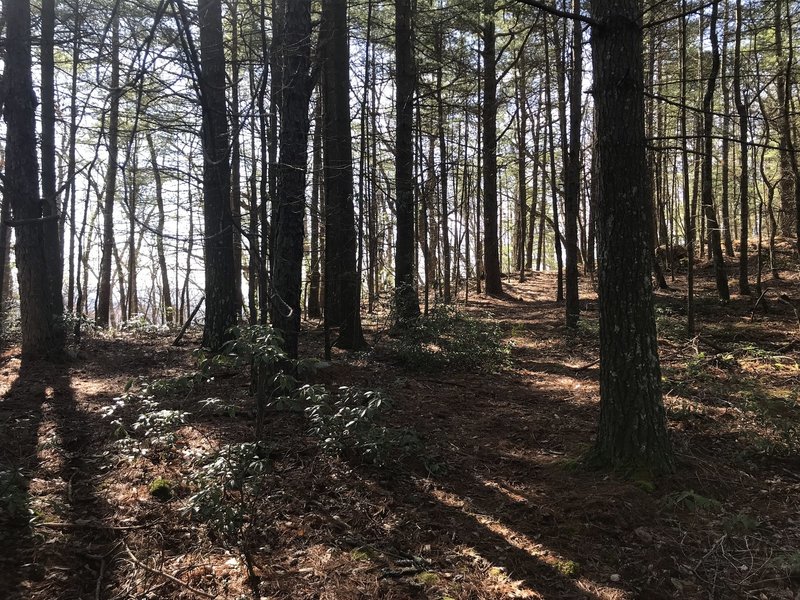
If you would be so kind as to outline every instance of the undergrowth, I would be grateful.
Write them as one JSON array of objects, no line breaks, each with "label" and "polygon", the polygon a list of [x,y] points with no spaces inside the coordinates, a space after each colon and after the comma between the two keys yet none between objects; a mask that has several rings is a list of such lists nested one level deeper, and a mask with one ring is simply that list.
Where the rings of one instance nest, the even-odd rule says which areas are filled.
[{"label": "undergrowth", "polygon": [[404,324],[393,344],[393,354],[402,365],[411,370],[430,371],[445,370],[495,372],[509,365],[510,359],[510,345],[503,341],[502,329],[488,312],[478,318],[461,312],[451,307],[436,307],[427,314]]}]

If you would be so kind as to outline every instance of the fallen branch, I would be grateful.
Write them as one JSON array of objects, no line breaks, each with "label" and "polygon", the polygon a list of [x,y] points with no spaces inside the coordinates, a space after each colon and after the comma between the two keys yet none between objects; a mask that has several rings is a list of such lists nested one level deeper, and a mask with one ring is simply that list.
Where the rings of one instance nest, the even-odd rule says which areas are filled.
[{"label": "fallen branch", "polygon": [[122,531],[148,528],[156,525],[162,521],[160,519],[151,523],[135,525],[124,526],[108,525],[103,523],[87,521],[88,522],[50,522],[34,523],[33,526],[38,527],[58,529],[80,528],[99,529],[104,529]]},{"label": "fallen branch", "polygon": [[163,571],[153,568],[138,560],[127,545],[128,544],[123,544],[128,555],[133,563],[151,573],[165,578],[181,586],[191,592],[202,597],[209,598],[216,598],[217,596],[197,589],[177,578]]},{"label": "fallen branch", "polygon": [[733,351],[727,348],[726,348],[707,338],[698,335],[698,340],[702,343],[708,346],[719,353],[727,354]]},{"label": "fallen branch", "polygon": [[[755,312],[759,305],[765,297],[768,291],[766,288],[760,295],[757,300],[753,306],[751,310],[751,323],[755,318]],[[764,304],[765,308],[766,313],[766,301]]]},{"label": "fallen branch", "polygon": [[177,346],[188,329],[195,317],[200,308],[205,300],[205,296],[203,296],[198,303],[183,326],[179,333],[176,337],[172,343],[173,346]]}]

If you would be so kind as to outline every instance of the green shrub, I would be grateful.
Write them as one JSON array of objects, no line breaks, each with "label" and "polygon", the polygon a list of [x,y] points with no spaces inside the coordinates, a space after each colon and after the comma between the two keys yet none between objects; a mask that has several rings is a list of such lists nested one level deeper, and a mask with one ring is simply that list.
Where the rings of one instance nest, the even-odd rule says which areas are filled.
[{"label": "green shrub", "polygon": [[391,406],[387,397],[379,392],[365,391],[350,387],[341,387],[331,394],[323,386],[304,386],[299,392],[306,404],[305,413],[311,425],[310,431],[320,442],[321,447],[327,451],[346,456],[356,454],[367,462],[379,465],[385,465],[393,458],[401,458],[417,450],[420,444],[418,437],[411,430],[381,426],[375,421],[382,412]]},{"label": "green shrub", "polygon": [[393,345],[394,354],[401,364],[412,370],[434,371],[447,369],[461,371],[496,371],[509,365],[510,345],[504,342],[501,328],[493,319],[492,314],[486,313],[480,319],[464,314],[451,307],[437,307],[415,321],[405,323]]},{"label": "green shrub", "polygon": [[251,442],[224,446],[211,456],[197,471],[194,481],[195,487],[198,491],[190,497],[185,508],[185,512],[206,523],[219,533],[223,534],[233,541],[240,540],[242,528],[246,522],[254,523],[259,504],[257,501],[264,489],[269,466],[269,449],[263,442]]}]

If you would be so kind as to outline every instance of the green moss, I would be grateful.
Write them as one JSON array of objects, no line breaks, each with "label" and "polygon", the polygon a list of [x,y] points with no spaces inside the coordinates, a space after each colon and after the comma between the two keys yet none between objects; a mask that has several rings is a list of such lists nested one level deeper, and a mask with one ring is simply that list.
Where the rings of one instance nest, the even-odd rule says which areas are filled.
[{"label": "green moss", "polygon": [[353,560],[358,561],[370,561],[375,559],[377,555],[373,549],[369,547],[361,547],[355,549],[351,551],[350,555]]},{"label": "green moss", "polygon": [[558,560],[555,565],[556,570],[562,575],[566,577],[573,578],[579,574],[580,570],[580,566],[577,562],[570,560]]},{"label": "green moss", "polygon": [[165,501],[169,500],[174,496],[170,482],[164,478],[158,477],[152,481],[149,487],[149,492],[151,496],[161,501]]},{"label": "green moss", "polygon": [[433,586],[439,582],[439,576],[435,573],[426,571],[420,573],[415,576],[415,581],[419,584],[425,586]]}]

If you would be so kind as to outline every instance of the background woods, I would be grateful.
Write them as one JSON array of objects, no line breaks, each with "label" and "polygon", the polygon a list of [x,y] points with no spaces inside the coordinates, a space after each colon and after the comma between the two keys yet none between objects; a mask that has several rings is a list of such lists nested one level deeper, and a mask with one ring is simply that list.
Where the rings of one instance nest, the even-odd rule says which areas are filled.
[{"label": "background woods", "polygon": [[[326,559],[369,563],[370,584],[355,573],[358,595],[339,590],[338,597],[461,597],[761,597],[794,597],[800,562],[790,499],[757,519],[750,511],[771,485],[790,498],[798,476],[798,267],[800,260],[799,4],[791,0],[393,0],[40,0],[3,0],[0,18],[0,192],[0,322],[6,347],[0,404],[0,520],[30,519],[10,534],[11,562],[8,593],[46,592],[33,568],[38,526],[59,531],[52,555],[74,560],[93,534],[108,554],[92,556],[94,597],[115,597],[110,580],[124,576],[119,557],[138,573],[126,593],[223,595],[217,564],[205,579],[192,567],[151,563],[147,542],[123,532],[155,526],[152,516],[105,492],[100,454],[118,459],[117,491],[148,480],[139,500],[163,507],[178,531],[182,516],[233,556],[237,595],[293,597],[268,563],[283,564],[286,578],[326,571]],[[621,528],[614,504],[646,507],[630,516],[636,564],[583,556],[578,542],[601,549]],[[353,479],[364,465],[398,472],[365,491]],[[587,502],[607,500],[599,526],[569,485],[590,486]],[[57,473],[41,502],[66,494],[68,509],[37,506],[37,487]],[[547,495],[568,498],[551,513],[525,508]],[[705,496],[683,478],[721,477]],[[327,476],[340,477],[342,498],[326,497]],[[56,593],[92,587],[65,576]],[[447,541],[442,523],[476,540]],[[73,535],[79,507],[93,526]],[[319,528],[335,536],[295,547]],[[698,537],[674,514],[692,511]],[[649,555],[647,547],[665,548],[674,565]],[[466,549],[485,562],[462,568]],[[114,510],[130,510],[129,521],[113,521]],[[355,523],[354,506],[375,520]],[[412,536],[397,523],[423,523]],[[771,547],[764,527],[782,531]],[[270,521],[270,541],[257,526]]]}]

